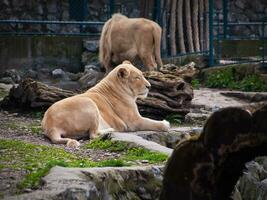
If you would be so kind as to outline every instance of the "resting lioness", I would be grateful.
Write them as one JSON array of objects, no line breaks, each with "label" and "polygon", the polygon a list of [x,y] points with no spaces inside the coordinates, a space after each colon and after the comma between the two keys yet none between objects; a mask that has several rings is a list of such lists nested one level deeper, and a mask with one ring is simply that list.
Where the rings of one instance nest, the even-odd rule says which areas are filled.
[{"label": "resting lioness", "polygon": [[111,128],[117,131],[134,131],[143,130],[166,131],[169,129],[170,125],[168,121],[157,121],[142,117],[139,113],[136,102],[136,98],[145,98],[151,85],[144,77],[141,71],[136,68],[128,61],[125,61],[114,69],[100,82],[95,86],[84,93],[67,98],[57,102],[50,107],[46,112],[42,121],[42,126],[46,135],[50,138],[53,143],[65,143],[70,147],[79,147],[79,142],[73,138],[80,136],[87,135],[93,138],[102,133],[106,130]]}]

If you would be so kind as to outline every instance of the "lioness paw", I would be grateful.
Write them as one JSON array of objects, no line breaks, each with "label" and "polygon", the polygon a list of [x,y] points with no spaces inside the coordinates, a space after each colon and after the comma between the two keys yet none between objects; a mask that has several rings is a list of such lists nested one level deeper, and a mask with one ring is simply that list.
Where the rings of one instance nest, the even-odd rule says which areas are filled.
[{"label": "lioness paw", "polygon": [[67,143],[67,147],[72,148],[77,148],[81,145],[80,144],[77,140],[69,140]]},{"label": "lioness paw", "polygon": [[170,123],[168,121],[164,120],[162,121],[163,125],[163,129],[164,131],[168,131],[170,128]]}]

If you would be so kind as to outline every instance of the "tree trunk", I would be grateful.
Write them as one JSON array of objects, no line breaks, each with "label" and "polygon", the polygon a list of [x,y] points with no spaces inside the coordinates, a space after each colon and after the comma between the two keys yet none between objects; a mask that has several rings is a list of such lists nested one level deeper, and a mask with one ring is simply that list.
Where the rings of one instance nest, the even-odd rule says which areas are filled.
[{"label": "tree trunk", "polygon": [[165,3],[164,9],[162,15],[162,51],[165,55],[168,51],[167,42],[167,37],[168,39],[167,35],[168,21],[168,9],[170,6],[169,7],[170,1],[171,0],[166,0]]},{"label": "tree trunk", "polygon": [[198,0],[193,0],[193,6],[192,19],[193,27],[192,25],[193,29],[193,37],[194,41],[195,51],[198,52],[200,51],[199,40],[199,31],[198,14],[199,7],[198,4]]},{"label": "tree trunk", "polygon": [[171,9],[170,26],[170,43],[171,55],[173,56],[177,54],[176,43],[176,8],[177,0],[172,0]]},{"label": "tree trunk", "polygon": [[180,53],[186,53],[184,40],[183,25],[184,25],[183,22],[183,0],[178,0],[177,7],[177,27],[178,37],[178,41]]},{"label": "tree trunk", "polygon": [[205,50],[208,50],[209,48],[209,14],[208,16],[209,9],[209,5],[208,0],[204,0],[204,4],[205,16],[205,42],[204,40],[205,44]]},{"label": "tree trunk", "polygon": [[204,17],[204,9],[203,0],[199,0],[199,21],[200,37],[200,50],[202,51],[204,50],[203,47],[204,31],[203,33],[204,27],[204,21],[203,23]]},{"label": "tree trunk", "polygon": [[185,32],[187,33],[186,38],[187,36],[187,43],[188,47],[187,47],[189,52],[194,52],[194,49],[192,37],[192,33],[191,18],[191,13],[190,0],[185,0],[185,10],[186,24],[186,28]]},{"label": "tree trunk", "polygon": [[167,48],[167,52],[169,52],[170,48],[169,38],[170,30],[169,23],[170,19],[171,5],[171,0],[167,0],[165,10],[166,8],[167,13],[166,11],[166,36]]}]

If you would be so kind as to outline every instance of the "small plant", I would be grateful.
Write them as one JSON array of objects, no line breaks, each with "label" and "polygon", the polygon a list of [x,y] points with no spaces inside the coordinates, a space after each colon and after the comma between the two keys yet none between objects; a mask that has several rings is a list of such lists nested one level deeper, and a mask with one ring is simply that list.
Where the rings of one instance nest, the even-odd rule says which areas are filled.
[{"label": "small plant", "polygon": [[38,112],[34,112],[33,115],[34,117],[39,119],[43,118],[44,112],[42,111],[36,111]]},{"label": "small plant", "polygon": [[42,127],[39,125],[33,125],[29,127],[31,131],[31,133],[38,134],[40,134],[42,131]]},{"label": "small plant", "polygon": [[152,152],[143,148],[137,147],[133,148],[130,148],[127,152],[124,158],[124,159],[129,161],[140,160],[146,160],[150,163],[158,163],[163,162],[167,159],[167,155],[160,153],[156,152]]},{"label": "small plant", "polygon": [[228,68],[228,69],[218,72],[216,72],[212,74],[209,75],[205,84],[207,87],[216,88],[232,88],[235,84],[235,80],[233,70],[233,68]]},{"label": "small plant", "polygon": [[86,148],[97,149],[109,150],[113,152],[120,152],[124,151],[128,148],[128,144],[124,142],[117,141],[105,140],[98,138],[93,140],[85,146]]},{"label": "small plant", "polygon": [[0,89],[0,100],[9,94],[8,93],[8,92],[2,89]]},{"label": "small plant", "polygon": [[142,160],[147,160],[149,164],[150,163],[157,163],[165,161],[167,159],[167,155],[161,153],[155,152],[139,147],[131,147],[133,146],[126,142],[116,141],[97,139],[96,139],[84,146],[87,148],[99,149],[108,150],[112,152],[123,152],[123,157],[122,155],[121,160],[131,161]]},{"label": "small plant", "polygon": [[170,122],[171,124],[176,125],[180,125],[182,122],[183,117],[181,115],[177,114],[170,114],[172,115],[168,115],[166,118],[166,120]]},{"label": "small plant", "polygon": [[195,78],[196,79],[192,79],[191,84],[194,90],[195,89],[199,89],[200,88],[200,84],[199,80]]},{"label": "small plant", "polygon": [[250,75],[246,77],[241,81],[240,82],[238,89],[242,90],[243,91],[254,91],[256,92],[267,91],[267,87],[266,83],[257,76],[255,75]]}]

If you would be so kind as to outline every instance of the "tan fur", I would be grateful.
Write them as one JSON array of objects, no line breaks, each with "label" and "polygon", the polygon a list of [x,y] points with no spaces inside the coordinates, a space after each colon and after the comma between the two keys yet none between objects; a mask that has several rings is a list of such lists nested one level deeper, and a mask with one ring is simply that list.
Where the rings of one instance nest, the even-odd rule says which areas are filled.
[{"label": "tan fur", "polygon": [[150,20],[143,18],[128,18],[120,14],[114,14],[111,19],[106,22],[103,27],[100,40],[100,46],[99,57],[100,61],[105,68],[107,72],[112,71],[112,63],[118,64],[125,60],[129,60],[133,61],[136,56],[139,56],[145,66],[150,70],[157,70],[157,64],[161,67],[163,66],[160,54],[161,28],[158,24]]},{"label": "tan fur", "polygon": [[46,112],[42,121],[42,126],[46,135],[50,138],[53,143],[67,143],[67,146],[71,147],[75,147],[79,146],[79,142],[73,138],[86,135],[93,138],[105,131],[107,129],[112,128],[117,131],[133,131],[144,130],[167,131],[169,127],[169,123],[166,121],[157,121],[142,117],[139,113],[136,103],[136,98],[146,98],[150,84],[144,77],[141,71],[136,68],[128,61],[124,61],[122,64],[113,69],[104,79],[95,86],[84,93],[64,99],[53,104]]}]

